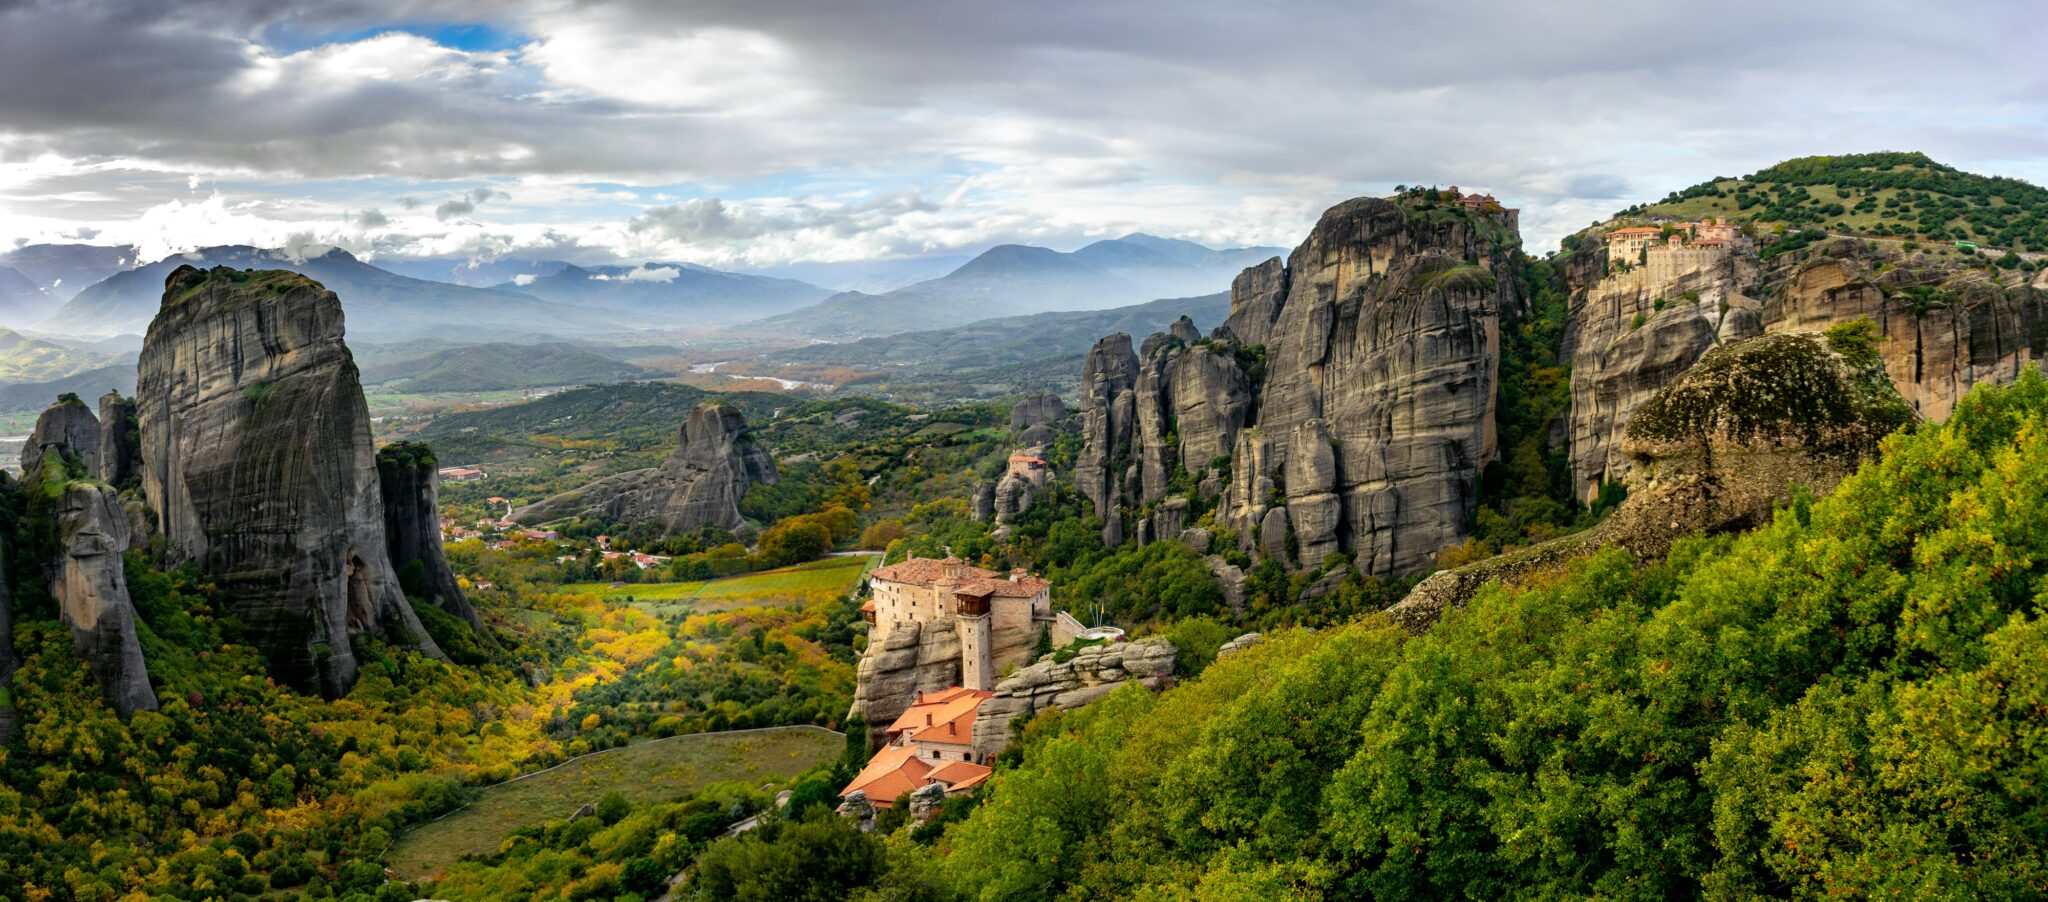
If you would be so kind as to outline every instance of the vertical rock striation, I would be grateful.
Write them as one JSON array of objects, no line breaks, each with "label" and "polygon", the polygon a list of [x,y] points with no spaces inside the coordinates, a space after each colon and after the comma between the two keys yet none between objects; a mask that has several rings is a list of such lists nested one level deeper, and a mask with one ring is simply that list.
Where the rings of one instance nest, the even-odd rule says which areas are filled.
[{"label": "vertical rock striation", "polygon": [[137,629],[137,618],[126,586],[123,555],[129,544],[128,521],[115,491],[100,483],[80,480],[63,485],[56,511],[58,541],[50,568],[50,591],[82,657],[87,661],[107,703],[123,716],[138,710],[154,710],[159,705],[150,684]]},{"label": "vertical rock striation", "polygon": [[1105,541],[1121,541],[1116,525],[1124,516],[1143,516],[1140,536],[1174,537],[1213,504],[1216,524],[1231,529],[1240,548],[1312,568],[1333,552],[1354,552],[1357,568],[1372,575],[1406,574],[1426,566],[1439,550],[1464,538],[1476,500],[1476,474],[1493,455],[1500,311],[1522,301],[1513,266],[1519,243],[1513,211],[1469,210],[1416,197],[1355,199],[1330,209],[1284,265],[1275,258],[1248,269],[1234,281],[1231,317],[1204,340],[1185,322],[1147,340],[1136,356],[1122,335],[1104,339],[1089,356],[1083,383],[1085,444],[1076,479],[1106,523]]},{"label": "vertical rock striation", "polygon": [[332,695],[344,694],[356,679],[355,636],[374,636],[441,656],[404,597],[389,557],[374,447],[356,366],[345,343],[341,304],[334,294],[301,275],[278,271],[197,270],[186,265],[169,275],[162,308],[150,327],[139,362],[138,415],[142,444],[143,486],[171,562],[194,561],[214,580],[226,605],[246,624],[279,680]]},{"label": "vertical rock striation", "polygon": [[141,448],[137,405],[134,400],[123,398],[118,392],[110,391],[99,399],[99,425],[98,460],[92,472],[96,479],[118,489],[130,488],[139,481],[141,469]]},{"label": "vertical rock striation", "polygon": [[377,460],[388,554],[400,577],[401,587],[410,595],[421,598],[469,624],[478,635],[486,638],[490,635],[473,605],[467,600],[445,558],[441,540],[438,500],[438,474],[432,450],[424,443],[398,442],[379,449]]},{"label": "vertical rock striation", "polygon": [[670,535],[686,533],[708,526],[734,531],[746,526],[738,504],[748,488],[758,483],[773,484],[779,479],[773,457],[749,435],[744,415],[736,408],[709,400],[697,406],[679,429],[677,448],[661,466],[614,475],[513,511],[512,520],[529,523],[545,522],[573,516],[609,518],[623,523],[659,522]]}]

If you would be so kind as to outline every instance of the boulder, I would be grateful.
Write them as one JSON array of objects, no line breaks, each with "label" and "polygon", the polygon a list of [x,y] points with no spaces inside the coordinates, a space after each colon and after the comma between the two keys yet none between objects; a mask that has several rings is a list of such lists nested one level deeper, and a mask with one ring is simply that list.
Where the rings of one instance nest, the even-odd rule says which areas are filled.
[{"label": "boulder", "polygon": [[1210,555],[1205,560],[1217,584],[1220,594],[1234,615],[1243,615],[1246,596],[1247,576],[1240,567],[1231,563],[1221,555]]},{"label": "boulder", "polygon": [[618,474],[515,510],[511,519],[523,523],[541,523],[572,517],[601,517],[624,523],[658,522],[666,534],[679,536],[709,525],[736,532],[746,525],[738,507],[741,498],[753,484],[773,484],[779,479],[774,462],[767,450],[754,442],[742,413],[736,408],[715,400],[699,404],[679,429],[677,447],[661,466]]},{"label": "boulder", "polygon": [[159,705],[149,680],[137,629],[137,619],[125,582],[123,554],[129,543],[127,518],[114,491],[105,485],[83,480],[64,484],[56,509],[57,545],[49,565],[51,593],[81,655],[100,687],[103,700],[124,717],[138,710],[155,710]]},{"label": "boulder", "polygon": [[862,790],[855,790],[844,797],[840,805],[834,810],[839,816],[854,820],[860,832],[871,832],[875,829],[876,809]]},{"label": "boulder", "polygon": [[345,344],[342,306],[335,294],[295,272],[180,268],[168,276],[163,306],[150,326],[139,361],[137,405],[142,447],[142,485],[171,565],[193,562],[214,582],[224,608],[240,619],[279,681],[338,697],[354,684],[357,665],[353,637],[369,634],[442,657],[405,599],[390,561],[369,417],[352,355]]},{"label": "boulder", "polygon": [[919,822],[928,821],[937,814],[946,797],[944,785],[937,783],[929,783],[910,792],[909,805],[909,816]]},{"label": "boulder", "polygon": [[1249,648],[1263,641],[1263,633],[1253,632],[1241,635],[1223,644],[1218,650],[1217,657],[1221,658]]}]

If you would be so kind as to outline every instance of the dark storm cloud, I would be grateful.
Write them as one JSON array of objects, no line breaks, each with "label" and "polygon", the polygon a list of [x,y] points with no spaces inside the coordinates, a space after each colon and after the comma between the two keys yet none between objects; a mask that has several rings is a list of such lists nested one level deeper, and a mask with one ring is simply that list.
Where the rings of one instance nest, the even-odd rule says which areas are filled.
[{"label": "dark storm cloud", "polygon": [[[0,165],[43,157],[237,173],[260,179],[546,180],[648,184],[831,177],[872,198],[906,183],[964,185],[949,205],[984,205],[975,220],[1012,235],[1074,235],[1151,215],[1153,225],[1223,235],[1262,215],[1280,232],[1345,194],[1407,182],[1477,186],[1531,207],[1523,222],[1541,237],[1644,196],[1805,153],[1914,148],[1961,165],[2004,163],[2040,180],[2048,68],[2036,61],[2045,22],[2028,4],[1791,3],[1617,4],[1592,0],[1381,3],[961,2],[726,0],[490,4],[452,0],[246,0],[185,4],[83,0],[0,0]],[[855,201],[750,206],[699,198],[649,209],[630,221],[630,232],[688,242],[868,234],[918,220],[918,212]],[[379,29],[434,22],[483,22],[520,39],[510,51],[470,52]],[[476,187],[435,209],[439,219],[470,215],[505,192]],[[933,246],[1001,236],[951,223]],[[103,196],[134,180],[106,176]]]}]

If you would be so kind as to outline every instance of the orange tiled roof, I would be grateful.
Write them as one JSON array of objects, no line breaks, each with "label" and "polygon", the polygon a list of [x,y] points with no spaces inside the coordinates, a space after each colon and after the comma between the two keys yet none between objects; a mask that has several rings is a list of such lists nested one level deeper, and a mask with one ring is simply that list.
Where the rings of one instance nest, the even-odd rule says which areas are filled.
[{"label": "orange tiled roof", "polygon": [[877,753],[863,769],[839,794],[843,797],[857,790],[865,792],[869,801],[878,807],[887,808],[901,795],[925,785],[932,766],[918,758],[918,749],[908,745],[886,747]]},{"label": "orange tiled roof", "polygon": [[992,768],[987,766],[965,761],[955,761],[943,765],[927,774],[927,780],[946,784],[949,792],[970,789],[984,781],[992,774]]},{"label": "orange tiled roof", "polygon": [[887,733],[893,737],[901,734],[913,743],[923,741],[971,746],[973,724],[982,701],[992,696],[992,692],[953,687],[940,692],[924,694],[888,727]]}]

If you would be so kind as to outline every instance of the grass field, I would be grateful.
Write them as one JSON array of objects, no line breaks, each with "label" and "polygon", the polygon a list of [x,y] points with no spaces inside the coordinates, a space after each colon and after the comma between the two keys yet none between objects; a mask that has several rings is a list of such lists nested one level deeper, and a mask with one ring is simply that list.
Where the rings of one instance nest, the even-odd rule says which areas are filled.
[{"label": "grass field", "polygon": [[844,735],[817,727],[796,726],[759,730],[689,735],[642,742],[578,758],[556,768],[486,788],[476,802],[444,818],[406,832],[385,857],[387,866],[408,881],[435,874],[464,855],[493,853],[512,830],[565,817],[614,790],[639,803],[665,800],[687,790],[722,781],[785,779],[838,756],[844,750]]},{"label": "grass field", "polygon": [[806,605],[844,594],[852,588],[861,574],[879,558],[875,554],[849,557],[831,557],[791,567],[714,580],[673,583],[631,584],[614,588],[605,583],[579,583],[564,585],[564,591],[593,594],[629,604],[660,616],[731,610],[743,607]]}]

